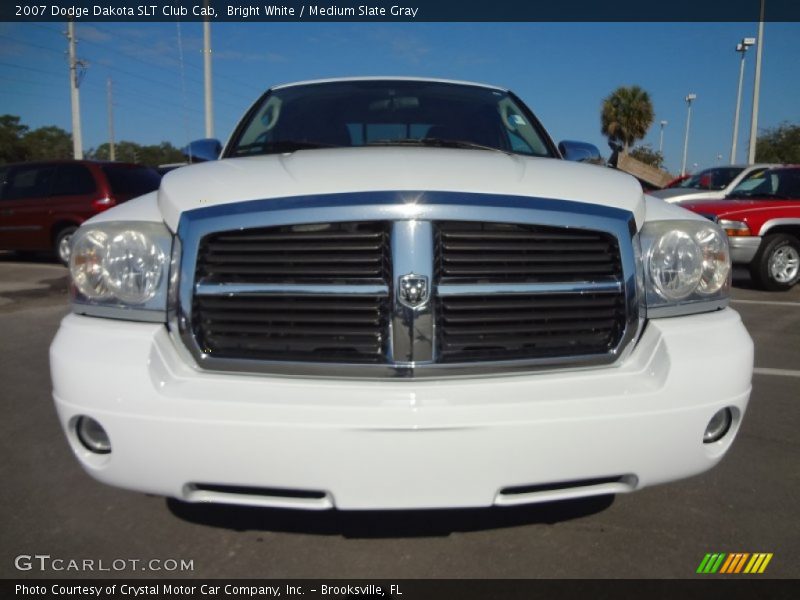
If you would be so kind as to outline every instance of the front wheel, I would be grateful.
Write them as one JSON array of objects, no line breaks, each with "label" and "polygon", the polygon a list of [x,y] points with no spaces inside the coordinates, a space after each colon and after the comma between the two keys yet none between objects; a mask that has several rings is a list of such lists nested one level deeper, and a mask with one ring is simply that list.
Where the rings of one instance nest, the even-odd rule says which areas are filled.
[{"label": "front wheel", "polygon": [[64,265],[68,265],[70,256],[71,248],[70,244],[71,238],[77,229],[74,225],[62,228],[55,237],[54,250],[57,257]]},{"label": "front wheel", "polygon": [[751,274],[756,283],[765,289],[773,291],[784,291],[789,289],[800,280],[800,240],[787,234],[774,234],[765,237],[758,252],[751,263]]}]

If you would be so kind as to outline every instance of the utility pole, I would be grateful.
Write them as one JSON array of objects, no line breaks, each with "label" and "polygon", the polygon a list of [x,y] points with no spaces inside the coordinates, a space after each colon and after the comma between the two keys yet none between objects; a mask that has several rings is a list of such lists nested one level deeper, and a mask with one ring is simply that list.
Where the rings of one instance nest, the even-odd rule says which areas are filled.
[{"label": "utility pole", "polygon": [[736,47],[736,51],[741,54],[740,69],[734,122],[732,146],[731,148],[730,163],[735,165],[736,157],[741,99],[745,61],[745,55],[748,47],[754,45],[756,41],[755,38],[744,38]]},{"label": "utility pole", "polygon": [[762,55],[764,39],[765,0],[761,0],[760,11],[760,18],[757,42],[756,46],[757,50],[756,55],[755,80],[753,96],[751,123],[748,158],[748,163],[752,165],[755,161],[757,134],[757,128],[759,104],[761,69]]},{"label": "utility pole", "polygon": [[686,166],[688,150],[688,143],[690,126],[692,101],[696,99],[696,94],[690,93],[684,98],[687,103],[687,119],[686,124],[684,146],[682,163],[681,176],[686,175]]},{"label": "utility pole", "polygon": [[[204,76],[205,98],[205,138],[214,138],[213,115],[212,84],[211,50],[210,29],[210,22],[207,16],[203,22],[204,44]],[[208,0],[206,0],[206,6],[208,6]]]},{"label": "utility pole", "polygon": [[660,123],[660,135],[659,150],[659,154],[661,154],[663,159],[663,150],[664,130],[665,126],[669,123],[665,120],[661,120]]},{"label": "utility pole", "polygon": [[115,161],[115,142],[114,137],[113,114],[112,87],[112,81],[111,77],[108,77],[107,82],[107,103],[108,119],[109,141],[109,158],[111,161]]},{"label": "utility pole", "polygon": [[68,31],[67,35],[69,46],[69,61],[70,79],[72,122],[73,154],[75,159],[79,160],[83,158],[81,127],[78,72],[79,62],[76,58],[76,42],[74,30],[74,20],[68,21]]}]

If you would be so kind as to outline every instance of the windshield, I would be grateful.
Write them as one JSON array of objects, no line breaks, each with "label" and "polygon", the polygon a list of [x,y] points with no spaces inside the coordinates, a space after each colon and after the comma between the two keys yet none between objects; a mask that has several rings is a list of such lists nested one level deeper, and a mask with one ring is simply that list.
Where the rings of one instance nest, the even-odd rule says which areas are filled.
[{"label": "windshield", "polygon": [[704,170],[679,183],[677,187],[704,190],[721,190],[728,186],[733,180],[738,175],[743,171],[743,167],[719,167]]},{"label": "windshield", "polygon": [[727,197],[731,198],[758,198],[781,199],[800,199],[800,168],[785,168],[781,169],[766,169],[756,170],[741,181]]},{"label": "windshield", "polygon": [[424,145],[495,150],[533,156],[556,156],[551,144],[534,117],[507,92],[477,86],[423,81],[337,81],[279,88],[268,93],[256,107],[249,112],[235,134],[225,156],[245,156],[330,147],[350,147],[380,145]]}]

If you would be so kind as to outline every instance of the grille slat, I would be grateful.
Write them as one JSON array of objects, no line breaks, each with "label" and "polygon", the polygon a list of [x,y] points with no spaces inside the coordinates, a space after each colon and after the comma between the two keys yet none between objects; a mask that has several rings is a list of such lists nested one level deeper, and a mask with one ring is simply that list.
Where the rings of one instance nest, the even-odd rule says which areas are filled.
[{"label": "grille slat", "polygon": [[457,254],[450,252],[444,260],[446,263],[473,263],[477,260],[490,263],[562,263],[591,263],[602,262],[606,263],[610,260],[608,256],[596,253],[566,254],[568,253],[554,254],[538,254],[534,255],[520,254],[495,254],[478,256],[466,254]]},{"label": "grille slat", "polygon": [[[227,323],[251,323],[255,324],[268,322],[304,324],[309,323],[317,323],[326,324],[331,322],[331,313],[317,312],[319,313],[283,312],[270,313],[266,315],[262,312],[253,312],[247,313],[239,311],[232,314],[225,311],[210,311],[206,310],[203,317],[214,324]],[[380,322],[381,316],[379,310],[377,309],[361,314],[353,314],[352,312],[337,319],[338,323],[347,322],[353,325],[376,325]]]},{"label": "grille slat", "polygon": [[[461,278],[467,278],[497,282],[501,280],[518,279],[524,282],[531,282],[540,280],[547,275],[554,281],[563,281],[566,276],[577,276],[565,278],[569,281],[579,281],[605,274],[614,274],[616,268],[612,265],[598,264],[580,264],[576,265],[564,264],[534,264],[532,260],[525,265],[507,264],[499,268],[497,264],[487,264],[464,266],[455,266],[447,264],[444,260],[444,269],[448,274],[448,279]],[[474,262],[486,263],[482,258]]]}]

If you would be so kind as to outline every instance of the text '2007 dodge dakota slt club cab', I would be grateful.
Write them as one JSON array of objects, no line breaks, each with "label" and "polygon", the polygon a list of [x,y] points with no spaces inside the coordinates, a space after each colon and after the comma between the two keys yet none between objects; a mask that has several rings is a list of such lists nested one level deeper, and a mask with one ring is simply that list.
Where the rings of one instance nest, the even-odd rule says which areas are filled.
[{"label": "text '2007 dodge dakota slt club cab'", "polygon": [[315,81],[271,88],[246,114],[217,159],[167,174],[159,190],[88,220],[72,238],[72,307],[50,349],[55,404],[70,445],[85,470],[104,483],[180,499],[277,507],[363,509],[466,507],[518,504],[629,491],[697,474],[714,466],[731,447],[751,394],[753,344],[737,313],[729,308],[730,260],[726,234],[710,220],[644,195],[635,178],[604,167],[563,160],[588,146],[564,141],[561,153],[528,108],[509,90],[484,85],[436,80],[383,78]]}]

